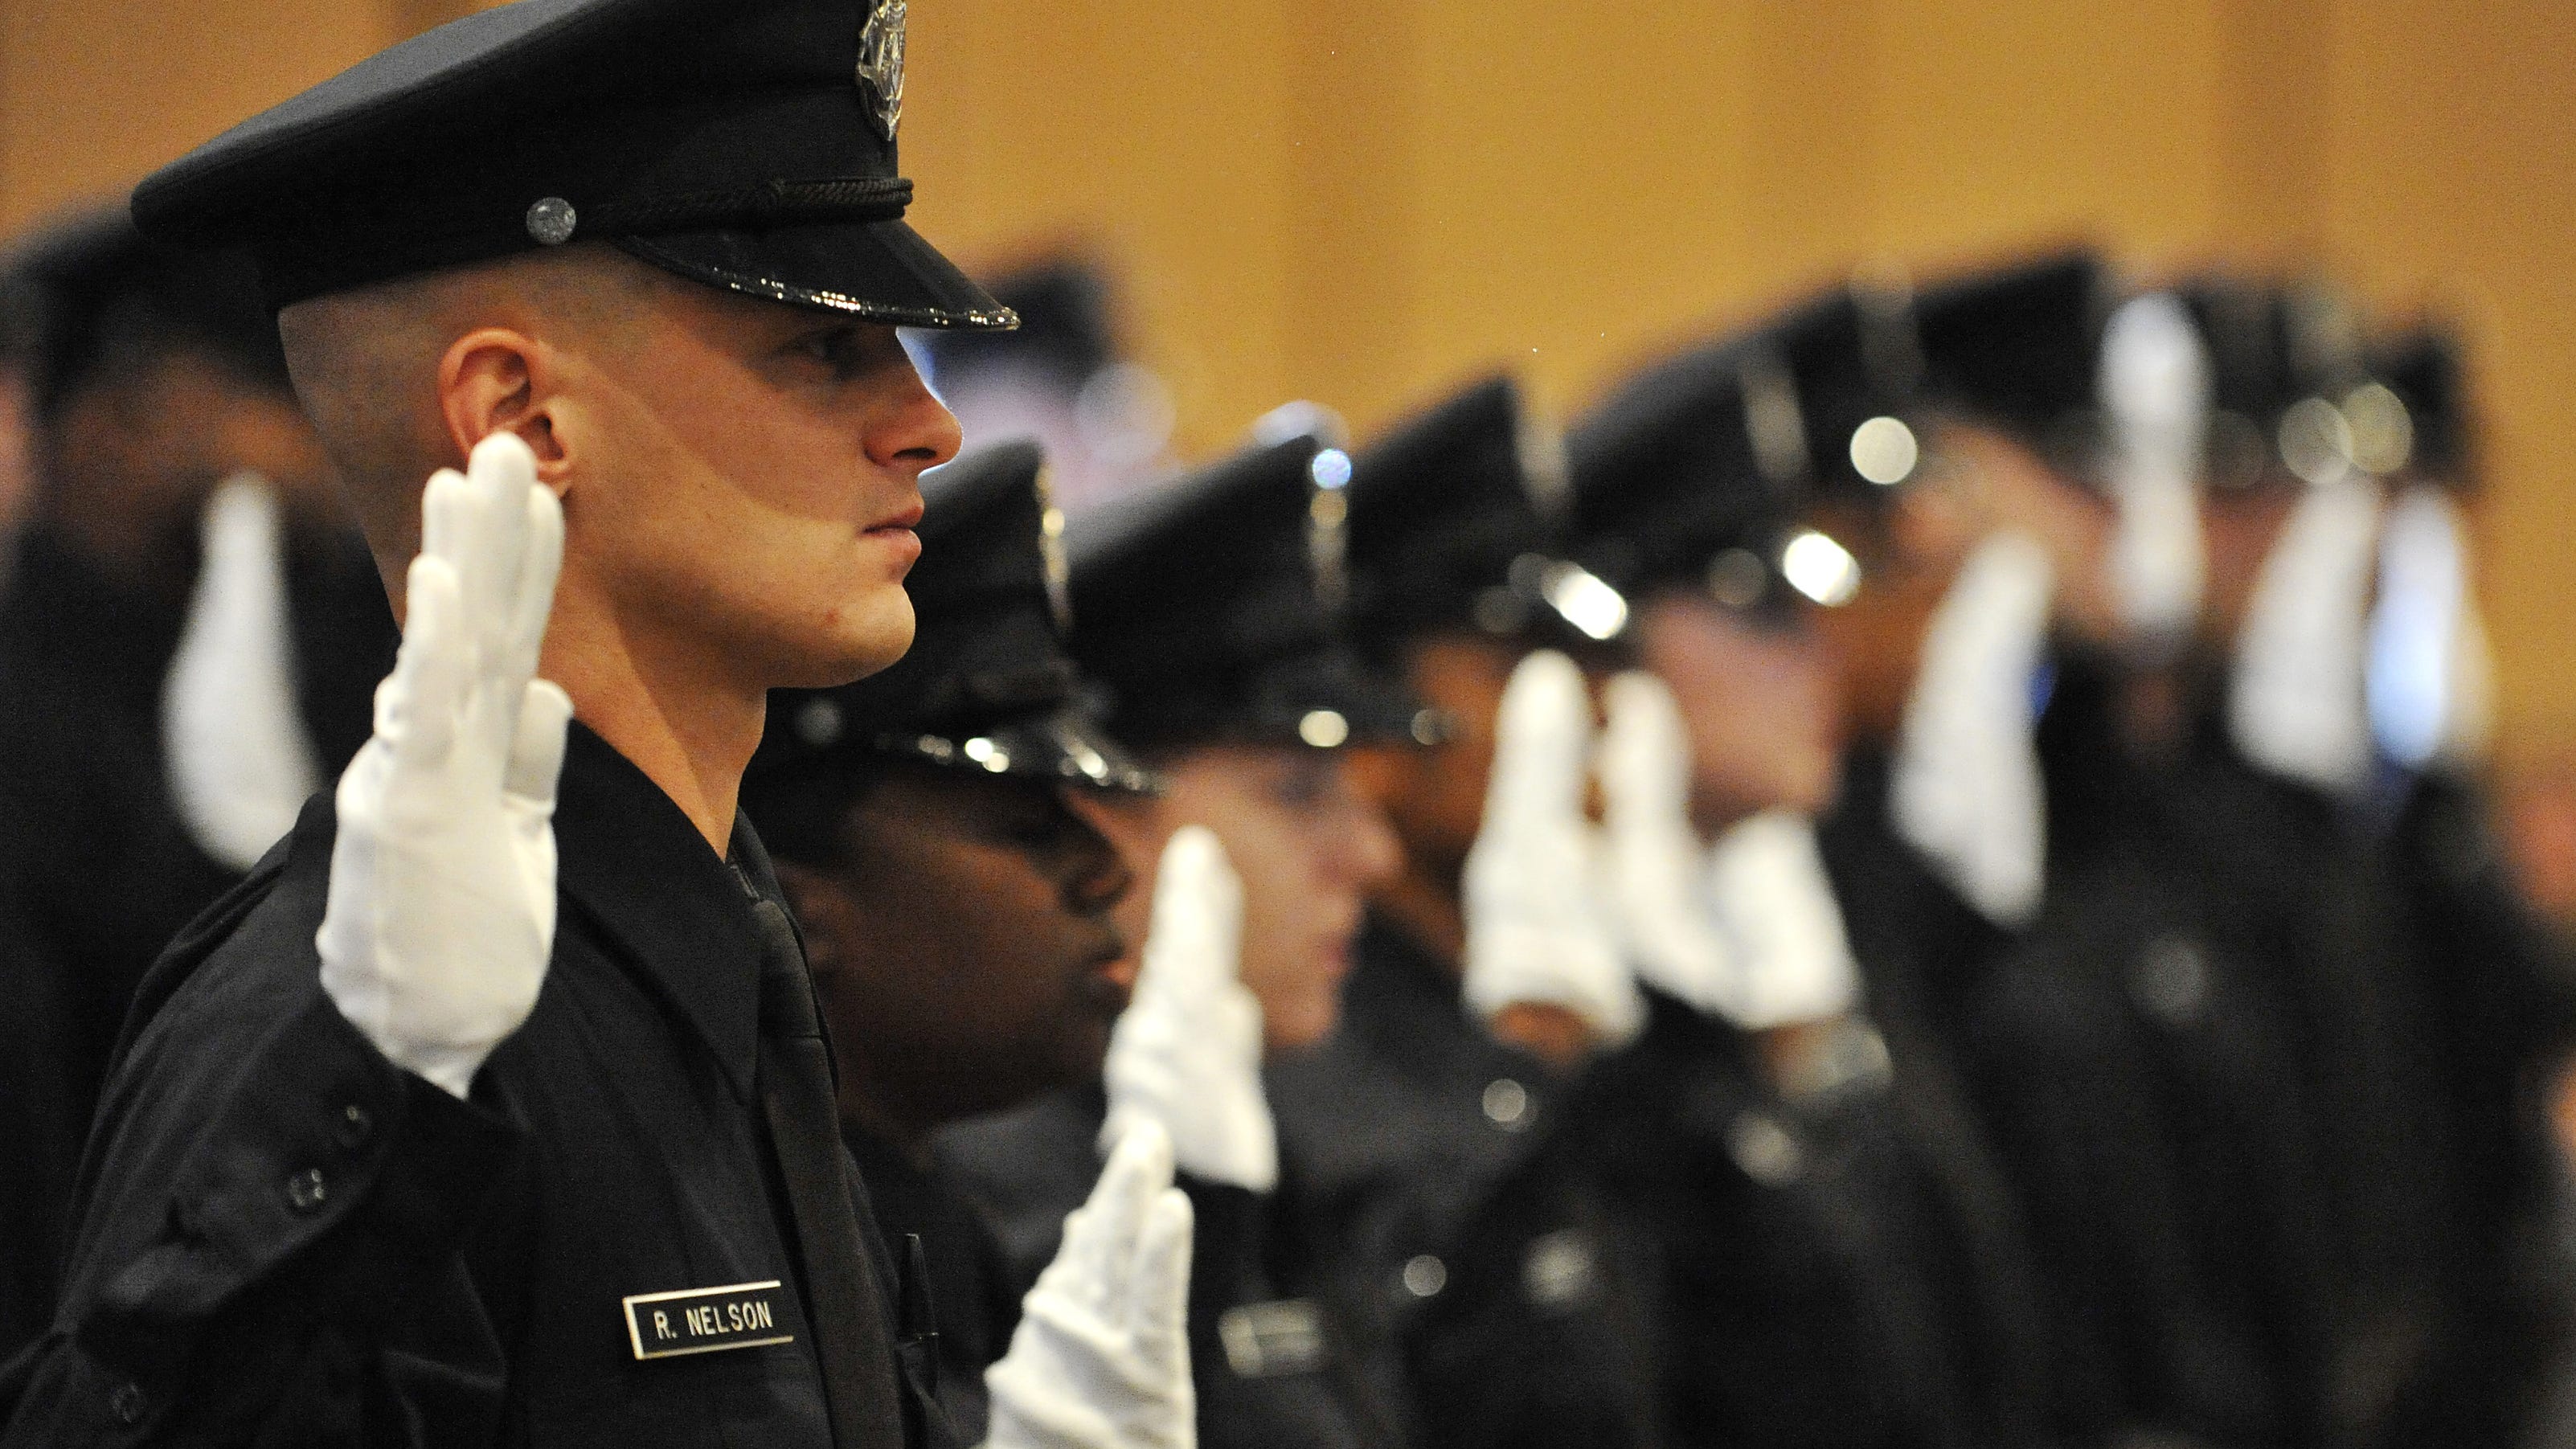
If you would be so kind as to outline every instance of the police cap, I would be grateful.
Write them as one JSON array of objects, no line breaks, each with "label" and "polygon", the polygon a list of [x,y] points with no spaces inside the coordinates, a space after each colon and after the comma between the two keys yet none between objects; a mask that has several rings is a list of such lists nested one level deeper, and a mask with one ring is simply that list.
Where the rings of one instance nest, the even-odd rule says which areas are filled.
[{"label": "police cap", "polygon": [[2366,381],[2357,330],[2342,297],[2325,284],[2214,274],[2193,279],[2176,289],[2201,332],[2210,356],[2212,411],[2208,442],[2210,482],[2219,487],[2242,487],[2265,481],[2314,480],[2352,465],[2352,440],[2339,404]]},{"label": "police cap", "polygon": [[1944,411],[1998,428],[2077,477],[2090,477],[2089,457],[2100,430],[2096,406],[2102,337],[2112,301],[2109,279],[2097,256],[2078,249],[1963,277],[1924,291],[1914,303],[1926,370],[1927,398]]},{"label": "police cap", "polygon": [[245,122],[146,179],[132,197],[133,218],[147,233],[196,246],[242,245],[256,257],[271,306],[431,270],[592,238],[608,241],[660,269],[737,292],[913,327],[1009,327],[1012,317],[901,220],[913,194],[896,165],[903,85],[905,0],[520,0],[437,27]]},{"label": "police cap", "polygon": [[1425,738],[1435,733],[1428,711],[1362,664],[1341,635],[1349,458],[1308,434],[1245,451],[1177,479],[1075,516],[1068,529],[1074,656],[1108,692],[1107,724],[1117,736],[1149,752],[1219,742],[1300,743],[1325,749],[1369,739]]},{"label": "police cap", "polygon": [[1363,649],[1381,657],[1409,639],[1439,630],[1461,630],[1534,644],[1565,643],[1562,619],[1536,587],[1549,565],[1550,529],[1542,502],[1563,486],[1562,442],[1530,416],[1513,380],[1497,376],[1477,383],[1389,430],[1355,456],[1348,488],[1348,557],[1352,636]]},{"label": "police cap", "polygon": [[2421,474],[2460,487],[2473,481],[2473,427],[2460,348],[2453,332],[2438,326],[2424,326],[2390,337],[2373,349],[2370,369],[2402,404],[2410,437],[2412,467]]}]

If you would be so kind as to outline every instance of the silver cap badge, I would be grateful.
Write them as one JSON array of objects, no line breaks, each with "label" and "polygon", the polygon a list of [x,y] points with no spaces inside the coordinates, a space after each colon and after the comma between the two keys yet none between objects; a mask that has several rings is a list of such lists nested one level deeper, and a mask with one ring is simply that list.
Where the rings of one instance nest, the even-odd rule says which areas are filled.
[{"label": "silver cap badge", "polygon": [[873,93],[875,101],[875,115],[881,135],[890,142],[894,140],[901,116],[904,82],[905,34],[908,0],[877,0],[866,22],[858,43],[856,73],[858,82]]}]

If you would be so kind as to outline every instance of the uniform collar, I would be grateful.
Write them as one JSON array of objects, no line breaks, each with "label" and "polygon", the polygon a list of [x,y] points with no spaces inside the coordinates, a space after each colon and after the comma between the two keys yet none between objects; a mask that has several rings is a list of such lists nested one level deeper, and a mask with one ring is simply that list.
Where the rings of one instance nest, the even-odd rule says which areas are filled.
[{"label": "uniform collar", "polygon": [[715,854],[686,815],[658,786],[596,733],[577,721],[571,724],[555,819],[561,888],[617,945],[709,1046],[740,1099],[752,1099],[758,1042],[761,942],[744,879],[775,891],[766,856],[746,825],[736,825],[733,849],[744,875]]}]

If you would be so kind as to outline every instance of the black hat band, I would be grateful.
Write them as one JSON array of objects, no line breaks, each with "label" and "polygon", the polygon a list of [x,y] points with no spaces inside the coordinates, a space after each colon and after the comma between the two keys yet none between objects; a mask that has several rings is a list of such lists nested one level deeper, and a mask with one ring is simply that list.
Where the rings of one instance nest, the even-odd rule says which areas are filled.
[{"label": "black hat band", "polygon": [[797,182],[769,181],[747,189],[709,191],[607,203],[581,210],[561,238],[568,241],[575,235],[638,235],[719,227],[766,227],[816,223],[892,221],[902,218],[912,199],[913,184],[909,179],[864,177]]}]

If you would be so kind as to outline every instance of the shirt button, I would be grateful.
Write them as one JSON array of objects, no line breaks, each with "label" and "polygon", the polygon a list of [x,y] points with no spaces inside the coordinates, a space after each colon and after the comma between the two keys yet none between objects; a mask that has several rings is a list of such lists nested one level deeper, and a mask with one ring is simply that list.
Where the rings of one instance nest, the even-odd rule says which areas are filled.
[{"label": "shirt button", "polygon": [[139,1384],[129,1381],[116,1385],[109,1395],[109,1410],[119,1423],[128,1426],[138,1425],[145,1418],[148,1406],[145,1395]]},{"label": "shirt button", "polygon": [[327,1197],[327,1183],[324,1173],[317,1167],[290,1176],[287,1183],[287,1196],[290,1204],[297,1212],[309,1214],[319,1210],[324,1204]]},{"label": "shirt button", "polygon": [[1489,1083],[1483,1091],[1481,1104],[1484,1115],[1496,1126],[1506,1131],[1519,1131],[1527,1126],[1531,1103],[1527,1091],[1517,1080],[1503,1076]]},{"label": "shirt button", "polygon": [[335,1137],[342,1148],[353,1150],[363,1145],[372,1134],[373,1124],[371,1115],[361,1106],[352,1103],[343,1108],[335,1130]]},{"label": "shirt button", "polygon": [[1427,1299],[1436,1296],[1445,1288],[1448,1276],[1446,1266],[1439,1257],[1429,1254],[1420,1254],[1407,1261],[1402,1269],[1402,1282],[1407,1291],[1417,1298]]}]

